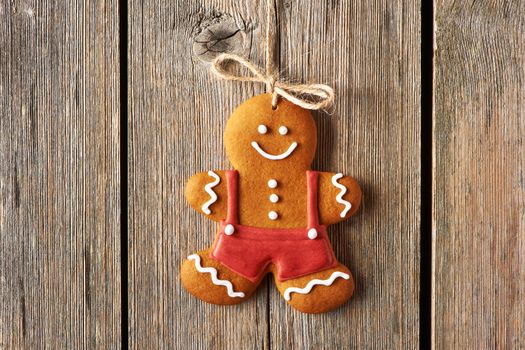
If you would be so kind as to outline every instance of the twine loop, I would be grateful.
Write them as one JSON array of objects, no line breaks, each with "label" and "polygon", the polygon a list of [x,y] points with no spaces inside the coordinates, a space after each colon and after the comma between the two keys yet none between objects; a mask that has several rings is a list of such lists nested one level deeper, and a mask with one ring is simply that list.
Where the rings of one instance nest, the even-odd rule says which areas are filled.
[{"label": "twine loop", "polygon": [[[276,109],[278,97],[280,96],[297,105],[306,109],[313,110],[324,109],[332,105],[334,98],[334,91],[330,86],[323,84],[298,84],[279,80],[275,74],[267,73],[263,73],[261,69],[248,60],[240,56],[233,54],[224,53],[215,58],[212,62],[211,71],[219,77],[227,80],[262,83],[266,84],[267,92],[272,93],[272,107]],[[243,68],[247,69],[252,74],[246,75],[239,73],[233,72],[227,69],[228,63],[237,63]]]}]

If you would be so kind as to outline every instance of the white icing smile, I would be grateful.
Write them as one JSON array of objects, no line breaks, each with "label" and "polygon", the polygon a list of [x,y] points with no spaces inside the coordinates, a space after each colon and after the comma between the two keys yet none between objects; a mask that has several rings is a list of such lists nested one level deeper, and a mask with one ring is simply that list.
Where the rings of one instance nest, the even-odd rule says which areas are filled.
[{"label": "white icing smile", "polygon": [[252,141],[251,144],[254,149],[262,156],[267,159],[272,160],[281,160],[286,158],[291,155],[291,153],[295,150],[297,146],[297,142],[293,142],[285,152],[278,155],[273,155],[266,152],[262,149],[256,141]]}]

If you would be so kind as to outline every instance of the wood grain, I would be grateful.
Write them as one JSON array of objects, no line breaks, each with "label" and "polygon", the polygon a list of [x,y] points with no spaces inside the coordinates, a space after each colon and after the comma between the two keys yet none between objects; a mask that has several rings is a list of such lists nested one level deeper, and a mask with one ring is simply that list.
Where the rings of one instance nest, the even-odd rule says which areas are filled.
[{"label": "wood grain", "polygon": [[288,307],[272,285],[270,289],[270,347],[327,349],[374,348],[381,349],[400,348],[415,349],[419,343],[419,273],[420,99],[420,71],[419,1],[380,1],[332,1],[328,2],[278,1],[277,19],[280,36],[280,67],[284,76],[297,81],[329,83],[337,90],[335,109],[331,114],[317,113],[319,141],[317,159],[314,168],[324,171],[338,171],[355,177],[362,187],[364,199],[360,213],[348,222],[330,227],[331,237],[338,259],[350,268],[356,279],[357,291],[349,303],[335,312],[315,316],[301,314]]},{"label": "wood grain", "polygon": [[184,182],[196,171],[230,168],[222,147],[222,134],[227,116],[238,103],[262,91],[261,86],[217,81],[193,53],[195,39],[207,26],[234,19],[244,34],[244,40],[232,45],[258,64],[263,64],[266,1],[235,2],[223,0],[202,2],[166,1],[151,3],[130,2],[130,153],[129,161],[130,183],[130,343],[132,348],[156,347],[191,348],[267,348],[271,347],[322,348],[345,348],[363,345],[379,348],[416,348],[418,343],[419,206],[419,2],[360,1],[350,4],[344,1],[321,2],[283,1],[277,11],[281,72],[293,80],[331,83],[339,91],[334,115],[317,114],[320,142],[316,167],[321,170],[337,170],[356,176],[363,186],[366,198],[361,214],[351,223],[334,227],[332,234],[338,257],[354,271],[358,282],[358,290],[354,300],[337,312],[319,316],[300,315],[285,304],[273,285],[261,287],[256,297],[240,306],[227,308],[207,305],[191,297],[182,289],[178,276],[180,263],[185,256],[210,245],[214,234],[214,224],[192,211],[183,199]]},{"label": "wood grain", "polygon": [[[203,304],[182,290],[178,275],[182,258],[211,244],[215,225],[189,208],[183,197],[183,185],[190,175],[203,170],[230,168],[223,151],[222,134],[228,114],[242,101],[263,91],[263,86],[219,81],[209,74],[207,63],[220,51],[240,53],[263,65],[266,0],[148,1],[129,0],[129,249],[129,340],[132,348],[417,348],[419,342],[420,68],[420,1],[276,1],[277,56],[282,76],[295,81],[328,83],[337,89],[335,111],[315,114],[319,129],[319,147],[315,169],[341,172],[357,177],[365,193],[362,211],[353,221],[332,227],[331,236],[338,258],[352,269],[357,281],[356,295],[346,306],[329,314],[313,316],[299,314],[286,305],[271,282],[262,285],[255,298],[242,305],[228,308]],[[120,246],[120,205],[118,1],[11,0],[0,5],[0,348],[117,348],[121,347]],[[435,0],[436,27],[433,200],[433,348],[525,348],[525,254],[524,109],[525,5],[521,2]]]},{"label": "wood grain", "polygon": [[209,247],[215,235],[216,225],[189,207],[184,198],[184,185],[192,174],[213,169],[230,169],[224,153],[222,136],[227,118],[236,105],[262,91],[263,86],[220,81],[209,74],[209,66],[201,60],[211,58],[194,55],[194,43],[201,40],[207,28],[220,28],[219,22],[234,22],[242,32],[237,42],[229,43],[239,52],[259,61],[263,57],[260,18],[264,18],[262,4],[256,1],[162,1],[158,2],[131,0],[129,4],[129,150],[129,276],[130,348],[227,349],[268,348],[267,286],[263,284],[254,298],[240,306],[222,307],[205,304],[191,296],[183,289],[179,277],[179,268],[184,258],[197,251]]},{"label": "wood grain", "polygon": [[116,1],[94,1],[87,4],[76,1],[0,1],[0,316],[0,349],[34,348],[120,348],[120,276],[119,247],[120,225],[119,154],[118,7]]},{"label": "wood grain", "polygon": [[524,181],[525,159],[524,137],[525,133],[525,3],[521,1],[483,1],[469,2],[440,0],[435,3],[436,15],[434,149],[433,252],[434,266],[433,317],[433,344],[435,349],[480,349],[484,348],[513,349],[525,348],[525,185]]}]

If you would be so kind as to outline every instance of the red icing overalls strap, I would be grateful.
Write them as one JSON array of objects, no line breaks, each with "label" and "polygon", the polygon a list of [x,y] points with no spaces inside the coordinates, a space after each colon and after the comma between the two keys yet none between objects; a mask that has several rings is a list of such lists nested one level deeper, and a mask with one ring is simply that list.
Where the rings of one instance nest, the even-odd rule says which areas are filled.
[{"label": "red icing overalls strap", "polygon": [[263,277],[269,264],[273,263],[277,269],[277,278],[282,281],[299,277],[334,267],[337,263],[328,239],[325,226],[319,225],[317,203],[318,173],[314,171],[307,171],[307,216],[308,228],[266,228],[247,226],[238,223],[238,174],[236,170],[226,171],[228,202],[228,213],[225,221],[221,223],[212,251],[211,256],[235,272],[254,282]]}]

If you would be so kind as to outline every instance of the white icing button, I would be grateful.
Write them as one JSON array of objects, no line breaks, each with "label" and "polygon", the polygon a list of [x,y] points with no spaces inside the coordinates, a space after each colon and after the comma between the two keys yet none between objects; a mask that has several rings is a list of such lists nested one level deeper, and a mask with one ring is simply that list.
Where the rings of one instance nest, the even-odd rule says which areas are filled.
[{"label": "white icing button", "polygon": [[266,126],[261,124],[261,125],[258,126],[258,132],[261,134],[266,134],[267,132],[267,128]]},{"label": "white icing button", "polygon": [[225,226],[224,233],[227,235],[231,235],[233,234],[235,230],[233,225],[229,224]]},{"label": "white icing button", "polygon": [[309,229],[307,234],[309,239],[313,239],[312,240],[317,238],[318,234],[315,228],[310,228],[312,229]]},{"label": "white icing button", "polygon": [[268,187],[273,189],[274,188],[278,187],[277,186],[277,181],[274,179],[270,179],[268,182]]},{"label": "white icing button", "polygon": [[282,135],[286,135],[288,132],[288,130],[286,126],[281,126],[279,129],[279,133]]},{"label": "white icing button", "polygon": [[277,212],[273,211],[271,211],[268,213],[268,217],[272,220],[276,220],[278,217],[278,216]]},{"label": "white icing button", "polygon": [[271,194],[269,198],[272,203],[275,203],[279,201],[279,196],[275,194]]}]

